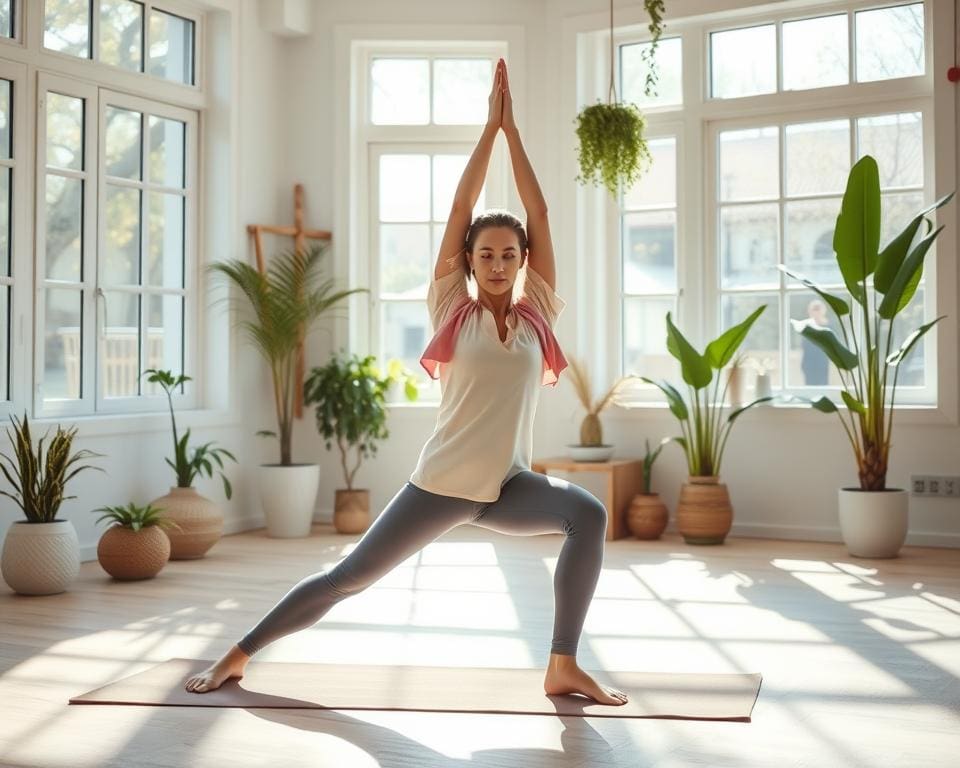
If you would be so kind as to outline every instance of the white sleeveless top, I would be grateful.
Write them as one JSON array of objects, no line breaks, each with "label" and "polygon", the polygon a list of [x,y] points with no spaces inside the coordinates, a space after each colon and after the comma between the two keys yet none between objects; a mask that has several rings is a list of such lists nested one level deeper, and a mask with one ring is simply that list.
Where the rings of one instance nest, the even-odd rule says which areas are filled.
[{"label": "white sleeveless top", "polygon": [[[438,494],[485,502],[496,501],[504,484],[531,464],[533,423],[541,385],[543,352],[535,329],[511,307],[506,317],[507,339],[501,343],[493,313],[481,305],[482,312],[469,312],[461,328],[450,363],[439,363],[441,397],[435,429],[423,448],[409,481],[421,489]],[[431,282],[426,300],[435,333],[462,296],[469,295],[462,254],[454,257],[459,269]],[[527,262],[523,293],[552,328],[566,303]]]}]

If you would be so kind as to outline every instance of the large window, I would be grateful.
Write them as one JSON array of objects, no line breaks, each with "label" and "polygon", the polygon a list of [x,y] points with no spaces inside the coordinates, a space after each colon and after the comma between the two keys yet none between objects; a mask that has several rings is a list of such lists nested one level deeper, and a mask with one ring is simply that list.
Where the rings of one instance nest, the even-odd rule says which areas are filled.
[{"label": "large window", "polygon": [[[932,96],[922,2],[880,7],[855,2],[829,5],[829,12],[800,12],[713,26],[677,24],[678,37],[663,41],[658,51],[659,91],[653,98],[644,94],[646,42],[620,35],[618,76],[624,95],[646,111],[653,167],[635,187],[619,194],[621,288],[619,356],[622,372],[655,377],[672,375],[674,361],[666,354],[663,315],[674,308],[684,329],[701,344],[763,304],[768,305],[742,347],[757,368],[770,372],[777,392],[809,395],[838,386],[836,375],[817,348],[809,348],[794,327],[805,322],[836,328],[836,319],[814,294],[776,269],[781,262],[837,294],[845,294],[831,243],[849,168],[866,152],[877,158],[881,175],[884,244],[927,202],[932,201]],[[936,342],[930,333],[900,376],[900,402],[936,403]],[[908,331],[937,315],[931,277],[924,277],[899,327]],[[637,399],[658,399],[652,388],[635,387]],[[682,76],[684,72],[703,72],[700,78]],[[696,41],[706,39],[705,58]],[[935,274],[932,257],[925,273]]]},{"label": "large window", "polygon": [[13,283],[12,256],[13,229],[14,177],[21,172],[17,169],[17,158],[14,153],[13,106],[15,86],[14,80],[2,77],[4,68],[0,63],[0,401],[9,401],[11,397],[10,371],[11,367],[11,312]]},{"label": "large window", "polygon": [[[433,333],[425,301],[456,187],[487,116],[487,99],[498,52],[477,53],[469,56],[451,54],[448,49],[425,50],[412,56],[372,52],[368,58],[366,84],[368,108],[366,138],[371,197],[368,204],[370,226],[371,350],[383,364],[392,357],[400,360],[423,381],[420,402],[439,400],[439,385],[427,377],[418,360]],[[497,162],[492,157],[487,180],[474,209],[477,214],[490,205],[503,177]]]}]

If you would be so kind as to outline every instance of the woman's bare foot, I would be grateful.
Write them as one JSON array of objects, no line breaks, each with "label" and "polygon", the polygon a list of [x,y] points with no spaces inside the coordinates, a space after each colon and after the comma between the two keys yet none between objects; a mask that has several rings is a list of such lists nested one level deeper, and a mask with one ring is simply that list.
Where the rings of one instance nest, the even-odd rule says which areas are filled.
[{"label": "woman's bare foot", "polygon": [[250,658],[235,645],[215,663],[197,675],[190,677],[185,684],[185,690],[196,693],[204,693],[217,689],[227,680],[233,678],[242,678],[246,665]]},{"label": "woman's bare foot", "polygon": [[547,694],[552,695],[575,693],[580,693],[592,698],[601,704],[614,705],[624,705],[628,700],[627,694],[617,689],[597,683],[593,678],[576,664],[575,656],[551,653],[544,681],[544,689]]}]

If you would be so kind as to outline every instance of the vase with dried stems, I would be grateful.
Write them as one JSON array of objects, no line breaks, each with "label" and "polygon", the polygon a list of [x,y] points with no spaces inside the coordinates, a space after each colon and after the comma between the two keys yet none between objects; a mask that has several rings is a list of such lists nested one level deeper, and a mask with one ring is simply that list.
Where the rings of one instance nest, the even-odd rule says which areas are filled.
[{"label": "vase with dried stems", "polygon": [[573,459],[580,461],[605,461],[612,456],[615,446],[603,444],[603,431],[599,416],[611,403],[615,402],[615,397],[629,377],[619,377],[603,396],[595,400],[593,396],[593,385],[588,371],[584,363],[574,358],[570,362],[570,379],[578,398],[586,413],[580,427],[580,443],[576,445],[568,445]]}]

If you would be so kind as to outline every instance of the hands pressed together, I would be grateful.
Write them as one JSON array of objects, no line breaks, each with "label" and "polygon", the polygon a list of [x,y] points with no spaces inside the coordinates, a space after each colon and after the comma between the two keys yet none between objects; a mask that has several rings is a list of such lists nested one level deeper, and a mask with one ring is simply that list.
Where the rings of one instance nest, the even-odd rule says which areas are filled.
[{"label": "hands pressed together", "polygon": [[489,98],[489,108],[487,125],[498,128],[502,128],[505,132],[516,130],[514,119],[512,98],[509,88],[509,83],[506,64],[501,57],[496,66],[491,92]]}]

